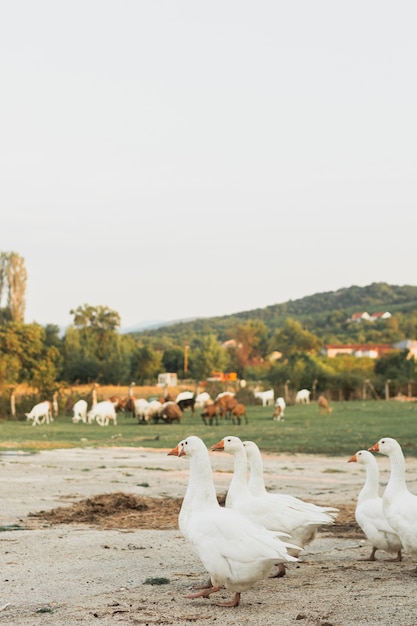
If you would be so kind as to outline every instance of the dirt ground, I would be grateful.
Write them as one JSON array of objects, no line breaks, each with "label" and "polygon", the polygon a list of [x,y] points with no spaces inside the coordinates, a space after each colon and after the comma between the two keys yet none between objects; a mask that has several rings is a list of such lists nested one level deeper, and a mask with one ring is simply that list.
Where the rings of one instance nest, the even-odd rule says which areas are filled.
[{"label": "dirt ground", "polygon": [[[347,459],[306,455],[265,455],[264,460],[266,484],[272,491],[290,493],[309,501],[338,507],[340,511],[336,525],[322,528],[314,542],[306,548],[299,563],[289,564],[285,578],[265,580],[243,594],[238,608],[222,608],[215,605],[216,595],[209,600],[185,598],[192,586],[206,580],[206,574],[200,562],[178,531],[178,513],[188,480],[188,461],[167,455],[167,450],[112,448],[44,451],[38,454],[0,453],[0,485],[1,493],[0,530],[1,554],[0,624],[30,626],[114,625],[195,624],[239,625],[243,624],[349,626],[354,624],[415,626],[417,622],[417,578],[409,574],[416,564],[407,553],[401,563],[389,561],[390,555],[378,552],[376,563],[362,560],[370,554],[370,548],[353,518],[356,498],[364,479],[364,469],[355,464],[348,464]],[[221,502],[231,478],[232,457],[214,452],[211,456],[215,485]],[[410,489],[417,494],[417,459],[407,459],[407,476]],[[388,458],[378,457],[381,474],[381,489],[389,475]],[[225,591],[216,596],[228,598],[232,595]]]}]

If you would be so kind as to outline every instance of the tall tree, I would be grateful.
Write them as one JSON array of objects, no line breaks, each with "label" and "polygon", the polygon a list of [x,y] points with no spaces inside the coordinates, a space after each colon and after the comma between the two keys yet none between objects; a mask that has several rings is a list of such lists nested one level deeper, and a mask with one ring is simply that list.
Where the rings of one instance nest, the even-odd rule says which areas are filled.
[{"label": "tall tree", "polygon": [[26,304],[25,300],[27,279],[27,273],[24,260],[20,255],[15,252],[7,253],[3,251],[0,255],[0,321],[24,322],[24,317]]}]

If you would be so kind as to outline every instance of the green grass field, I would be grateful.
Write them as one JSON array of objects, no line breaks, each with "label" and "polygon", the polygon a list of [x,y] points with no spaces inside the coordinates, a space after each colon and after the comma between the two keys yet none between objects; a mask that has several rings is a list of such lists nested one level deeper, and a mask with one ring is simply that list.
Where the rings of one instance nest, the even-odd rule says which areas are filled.
[{"label": "green grass field", "polygon": [[249,424],[234,425],[228,420],[216,426],[205,426],[198,411],[193,419],[189,410],[185,413],[181,424],[156,424],[140,425],[132,418],[119,413],[117,426],[100,427],[96,424],[73,424],[70,417],[58,417],[52,424],[33,427],[31,422],[19,421],[0,421],[0,451],[31,451],[56,448],[121,446],[159,448],[172,448],[182,439],[190,435],[196,435],[202,438],[209,447],[226,435],[235,434],[243,440],[254,440],[264,452],[277,453],[281,452],[335,455],[350,455],[362,448],[368,448],[383,436],[391,436],[399,441],[406,455],[417,456],[417,404],[411,403],[371,401],[364,402],[349,402],[333,403],[333,413],[325,416],[319,414],[317,405],[287,407],[284,421],[276,422],[271,419],[272,409],[256,406],[248,407]]}]

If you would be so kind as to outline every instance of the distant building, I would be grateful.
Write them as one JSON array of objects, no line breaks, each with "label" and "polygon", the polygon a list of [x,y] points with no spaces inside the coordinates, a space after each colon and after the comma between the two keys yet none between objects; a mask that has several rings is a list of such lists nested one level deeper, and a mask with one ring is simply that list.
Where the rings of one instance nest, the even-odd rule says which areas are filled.
[{"label": "distant building", "polygon": [[393,344],[328,344],[323,347],[321,353],[324,355],[333,358],[339,355],[348,354],[357,357],[364,357],[377,358],[389,351],[394,349]]},{"label": "distant building", "polygon": [[413,340],[406,339],[401,341],[394,344],[393,343],[393,348],[400,350],[409,350],[410,356],[414,356],[417,361],[417,341]]},{"label": "distant building", "polygon": [[387,311],[381,312],[377,312],[370,314],[366,312],[358,312],[353,314],[347,321],[350,322],[354,322],[359,323],[363,321],[368,321],[372,322],[384,319],[387,319],[391,317],[391,313]]},{"label": "distant building", "polygon": [[169,386],[176,387],[178,384],[177,374],[175,373],[170,373],[166,372],[164,373],[159,373],[158,378],[157,385],[162,387]]}]

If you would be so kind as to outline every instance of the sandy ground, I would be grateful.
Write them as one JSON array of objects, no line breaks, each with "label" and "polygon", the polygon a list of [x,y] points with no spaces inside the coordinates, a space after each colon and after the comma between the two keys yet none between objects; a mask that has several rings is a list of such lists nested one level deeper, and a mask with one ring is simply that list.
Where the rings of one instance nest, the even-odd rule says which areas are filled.
[{"label": "sandy ground", "polygon": [[[348,464],[347,459],[301,455],[264,456],[266,484],[271,490],[293,494],[313,502],[342,507],[341,520],[332,530],[321,529],[316,539],[304,552],[300,563],[289,565],[285,578],[265,580],[244,593],[239,608],[215,607],[215,595],[209,600],[185,598],[192,586],[207,579],[204,569],[179,532],[175,519],[167,513],[184,494],[188,479],[188,461],[170,456],[163,450],[114,448],[45,451],[35,455],[0,454],[1,523],[1,557],[0,624],[29,626],[145,624],[233,624],[349,626],[354,624],[415,626],[417,622],[417,578],[409,575],[415,564],[408,554],[401,563],[389,562],[390,554],[377,553],[378,562],[361,561],[371,550],[355,524],[353,514],[356,498],[364,479],[364,469],[355,464]],[[102,494],[116,493],[164,499],[167,515],[155,515],[149,529],[135,528],[135,521],[110,528],[104,523],[53,523],[36,514],[75,504]],[[211,456],[218,495],[224,494],[231,479],[232,457],[214,452]],[[411,490],[417,493],[417,459],[407,459],[408,482]],[[383,485],[389,476],[388,458],[378,457]],[[228,599],[231,593],[216,594]]]}]

